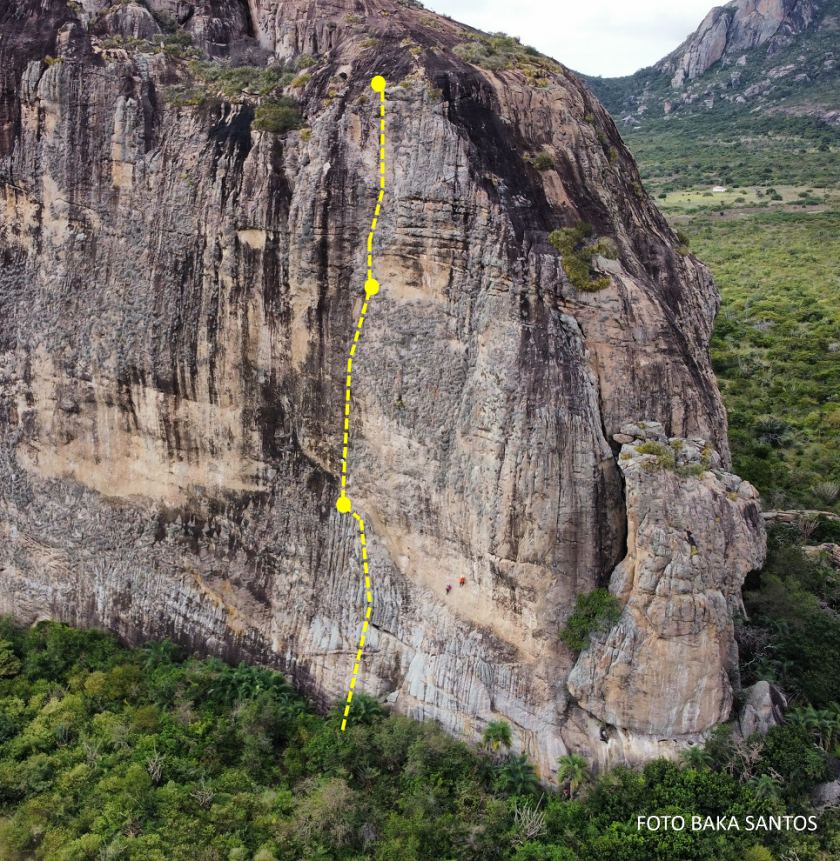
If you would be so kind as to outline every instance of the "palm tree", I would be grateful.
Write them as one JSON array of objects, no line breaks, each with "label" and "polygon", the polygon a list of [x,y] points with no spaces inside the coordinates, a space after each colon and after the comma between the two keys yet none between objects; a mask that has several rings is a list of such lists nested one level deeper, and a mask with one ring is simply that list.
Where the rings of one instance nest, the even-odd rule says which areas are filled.
[{"label": "palm tree", "polygon": [[690,768],[696,771],[704,771],[709,769],[713,763],[713,759],[701,745],[693,745],[683,750],[680,754],[680,759],[683,767]]},{"label": "palm tree", "polygon": [[819,719],[818,739],[820,745],[826,752],[832,747],[832,741],[837,731],[837,721],[833,714],[827,710],[822,710],[818,711]]},{"label": "palm tree", "polygon": [[482,734],[482,746],[497,752],[501,744],[507,751],[512,747],[512,739],[510,725],[505,721],[490,721]]},{"label": "palm tree", "polygon": [[751,779],[748,783],[755,797],[759,799],[768,799],[777,798],[779,794],[779,787],[776,781],[768,774],[763,774]]},{"label": "palm tree", "polygon": [[142,651],[145,657],[144,664],[144,669],[149,670],[153,669],[160,664],[171,664],[178,660],[181,652],[180,647],[169,638],[165,638],[161,643],[154,640],[149,641],[146,646]]},{"label": "palm tree", "polygon": [[559,766],[558,777],[559,780],[568,780],[570,791],[570,800],[573,800],[575,793],[580,786],[589,776],[588,772],[589,764],[587,760],[578,754],[567,754],[559,758],[558,762]]},{"label": "palm tree", "polygon": [[[371,726],[383,718],[387,712],[376,698],[364,693],[358,693],[353,696],[349,712],[346,719],[348,726],[362,725]],[[346,700],[336,700],[330,712],[331,718],[339,725],[344,719],[344,714],[346,707]]]},{"label": "palm tree", "polygon": [[529,795],[535,795],[540,789],[539,781],[536,776],[535,768],[528,760],[525,754],[517,756],[511,756],[500,769],[496,784],[498,788],[514,796]]},{"label": "palm tree", "polygon": [[820,737],[821,728],[820,713],[810,704],[800,710],[802,717],[802,725],[818,738]]},{"label": "palm tree", "polygon": [[385,716],[385,710],[377,699],[367,694],[361,694],[353,698],[349,718],[352,723],[370,726],[377,722]]},{"label": "palm tree", "polygon": [[805,726],[805,719],[801,709],[791,709],[785,716],[786,723],[791,726]]}]

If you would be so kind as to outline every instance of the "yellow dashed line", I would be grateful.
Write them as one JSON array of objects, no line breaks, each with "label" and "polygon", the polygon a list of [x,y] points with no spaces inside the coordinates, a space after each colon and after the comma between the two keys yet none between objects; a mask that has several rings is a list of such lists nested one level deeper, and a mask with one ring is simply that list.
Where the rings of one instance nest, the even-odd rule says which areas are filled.
[{"label": "yellow dashed line", "polygon": [[373,254],[372,249],[372,241],[377,224],[384,195],[385,183],[385,79],[377,75],[371,82],[372,89],[380,94],[380,175],[380,188],[375,213],[367,240],[367,280],[365,284],[366,299],[363,305],[351,346],[347,366],[345,402],[345,413],[342,462],[341,495],[336,506],[340,513],[351,513],[358,523],[365,578],[365,594],[367,605],[354,668],[351,677],[341,729],[345,730],[360,667],[365,639],[372,613],[373,601],[366,544],[364,521],[358,513],[352,509],[352,504],[345,494],[347,464],[349,441],[349,425],[352,360],[359,340],[367,311],[369,301],[379,290],[379,285],[372,275]]}]

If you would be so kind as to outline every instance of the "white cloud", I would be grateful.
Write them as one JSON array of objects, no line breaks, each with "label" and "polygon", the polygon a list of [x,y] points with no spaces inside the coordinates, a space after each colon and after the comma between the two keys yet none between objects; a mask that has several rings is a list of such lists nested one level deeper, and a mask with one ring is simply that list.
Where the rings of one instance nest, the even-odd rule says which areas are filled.
[{"label": "white cloud", "polygon": [[434,11],[486,31],[503,31],[518,37],[573,69],[588,74],[609,77],[632,74],[636,70],[651,65],[672,51],[695,29],[714,5],[722,5],[721,0],[655,0],[536,0],[524,3],[514,0],[426,0],[426,6]]}]

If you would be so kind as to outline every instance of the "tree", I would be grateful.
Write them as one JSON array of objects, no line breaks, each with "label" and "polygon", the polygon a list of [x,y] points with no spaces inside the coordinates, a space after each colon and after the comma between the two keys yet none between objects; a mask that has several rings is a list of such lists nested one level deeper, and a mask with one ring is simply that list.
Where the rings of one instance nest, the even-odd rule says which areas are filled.
[{"label": "tree", "polygon": [[680,760],[683,767],[690,768],[699,771],[707,770],[713,765],[713,757],[700,745],[693,745],[683,750],[680,754]]},{"label": "tree", "polygon": [[207,692],[208,701],[217,705],[231,706],[237,702],[257,699],[262,693],[267,693],[278,703],[288,705],[297,698],[293,688],[285,680],[283,675],[268,669],[248,666],[244,662],[235,668],[223,665],[212,686]]},{"label": "tree", "polygon": [[779,797],[779,786],[777,781],[768,774],[763,774],[753,778],[747,784],[752,790],[757,799],[771,799]]},{"label": "tree", "polygon": [[589,764],[587,760],[578,754],[568,754],[560,757],[558,761],[559,765],[558,780],[568,780],[570,792],[570,800],[573,800],[576,792],[580,786],[589,776],[588,772]]},{"label": "tree", "polygon": [[167,637],[161,643],[154,640],[148,642],[142,652],[144,656],[143,668],[148,671],[162,664],[171,664],[177,662],[180,658],[181,652],[180,647]]},{"label": "tree", "polygon": [[512,739],[510,725],[505,721],[490,721],[482,734],[482,746],[495,752],[498,751],[500,746],[504,747],[506,750],[510,750],[512,743]]},{"label": "tree", "polygon": [[785,795],[796,797],[808,793],[817,783],[830,778],[831,774],[823,752],[814,744],[813,738],[805,727],[781,725],[772,727],[767,734],[759,771],[770,774],[776,773],[785,781]]},{"label": "tree", "polygon": [[[357,725],[372,726],[382,720],[386,713],[383,707],[376,698],[364,693],[358,693],[353,696],[349,712],[347,716],[347,726]],[[336,723],[340,724],[344,718],[346,700],[337,700],[331,710],[331,717]]]},{"label": "tree", "polygon": [[517,756],[511,756],[500,769],[496,783],[498,788],[503,791],[515,796],[526,795],[535,795],[540,789],[539,781],[536,776],[535,768],[528,760],[525,754]]},{"label": "tree", "polygon": [[2,640],[0,643],[0,678],[6,677],[6,678],[15,676],[19,674],[21,669],[21,664],[14,652],[10,641]]}]

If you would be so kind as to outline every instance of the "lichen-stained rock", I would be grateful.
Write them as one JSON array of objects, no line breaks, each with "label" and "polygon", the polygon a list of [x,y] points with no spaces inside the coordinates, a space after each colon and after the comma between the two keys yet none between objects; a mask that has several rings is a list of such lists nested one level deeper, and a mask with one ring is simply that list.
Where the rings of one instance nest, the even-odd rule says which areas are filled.
[{"label": "lichen-stained rock", "polygon": [[[569,698],[565,681],[574,662],[557,637],[578,595],[604,583],[626,551],[626,502],[610,439],[627,417],[650,416],[674,436],[707,438],[727,463],[726,422],[707,353],[719,296],[704,265],[677,252],[675,235],[644,193],[639,174],[608,115],[574,75],[555,65],[488,72],[456,54],[470,31],[411,4],[332,2],[153,2],[149,10],[171,30],[175,20],[210,54],[293,62],[307,73],[281,93],[295,100],[307,128],[275,134],[253,128],[263,95],[248,84],[230,101],[191,64],[181,41],[165,46],[102,38],[102,33],[148,21],[142,11],[106,12],[106,0],[10,0],[0,10],[0,612],[109,627],[131,642],[168,636],[196,650],[278,666],[321,705],[345,695],[364,607],[355,523],[337,513],[346,355],[364,296],[366,238],[378,191],[378,109],[368,86],[374,73],[386,76],[386,195],[374,242],[374,275],[380,282],[354,362],[348,493],[366,522],[374,607],[359,685],[407,714],[440,720],[449,730],[475,738],[490,719],[505,718],[547,778],[569,743],[593,752],[603,742]],[[570,283],[548,235],[581,219],[614,245],[616,259],[595,261],[611,285],[599,293],[581,293]],[[652,756],[658,741],[639,737],[631,714],[619,736],[628,759]],[[761,542],[732,509],[732,540]],[[660,666],[662,681],[679,685],[680,663],[669,658]],[[556,167],[538,172],[529,156],[548,153]],[[674,710],[679,691],[661,700]]]},{"label": "lichen-stained rock", "polygon": [[702,732],[729,717],[732,701],[732,676],[738,673],[733,614],[743,611],[740,589],[747,574],[764,564],[764,524],[754,487],[720,468],[720,459],[705,439],[669,439],[658,422],[622,426],[621,435],[635,440],[623,444],[619,462],[625,477],[628,521],[628,551],[610,579],[610,591],[619,598],[624,612],[612,630],[595,635],[569,676],[569,688],[579,706],[607,724],[630,729],[647,736],[686,736]]}]

